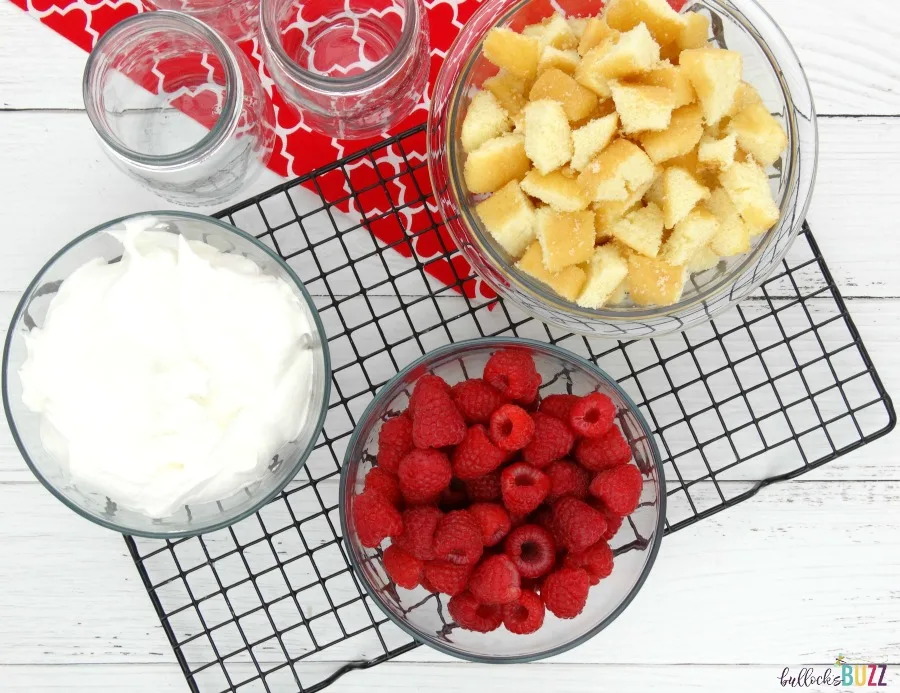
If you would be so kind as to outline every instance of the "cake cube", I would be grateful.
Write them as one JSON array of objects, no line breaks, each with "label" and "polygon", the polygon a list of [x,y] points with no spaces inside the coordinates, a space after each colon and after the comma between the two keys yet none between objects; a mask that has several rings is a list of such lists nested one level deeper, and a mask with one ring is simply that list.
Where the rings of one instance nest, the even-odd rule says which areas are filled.
[{"label": "cake cube", "polygon": [[744,220],[750,227],[751,236],[762,234],[774,226],[780,218],[780,211],[774,199],[767,175],[763,169],[751,158],[744,162],[737,162],[719,174],[719,180]]},{"label": "cake cube", "polygon": [[699,106],[695,104],[676,109],[672,114],[669,128],[663,131],[641,133],[638,138],[642,147],[653,161],[658,164],[683,155],[687,154],[696,147],[703,134],[703,119],[702,112]]},{"label": "cake cube", "polygon": [[706,46],[709,40],[710,32],[710,18],[704,14],[697,12],[687,12],[682,15],[684,25],[680,33],[675,42],[679,51],[690,49],[702,48]]},{"label": "cake cube", "polygon": [[551,46],[562,50],[575,49],[578,45],[578,40],[565,18],[557,13],[540,23],[527,26],[521,31],[523,35],[535,38],[544,46]]},{"label": "cake cube", "polygon": [[627,257],[628,267],[628,289],[630,297],[635,304],[642,306],[658,305],[663,306],[671,305],[678,302],[681,298],[686,278],[685,266],[670,264],[658,258],[650,258],[637,254],[632,254]]},{"label": "cake cube", "polygon": [[621,31],[627,31],[642,23],[646,25],[657,43],[663,45],[676,41],[683,31],[685,26],[685,19],[673,9],[666,0],[611,0],[607,5],[604,17],[611,28]]},{"label": "cake cube", "polygon": [[591,18],[589,17],[568,17],[566,20],[573,34],[579,39],[583,36]]},{"label": "cake cube", "polygon": [[559,69],[551,68],[542,72],[530,90],[529,99],[535,101],[549,99],[560,103],[569,121],[578,121],[591,115],[598,106],[598,97],[594,92],[578,83],[569,75]]},{"label": "cake cube", "polygon": [[569,75],[574,74],[580,61],[578,53],[574,50],[561,50],[551,46],[545,46],[542,51],[538,66],[539,73],[554,68],[560,70]]},{"label": "cake cube", "polygon": [[464,167],[464,177],[468,191],[475,194],[490,193],[497,191],[512,180],[522,180],[531,168],[531,162],[526,153],[525,146],[525,138],[522,134],[510,133],[487,141],[468,155]]},{"label": "cake cube", "polygon": [[723,170],[726,169],[734,163],[737,151],[737,136],[732,134],[720,139],[717,139],[710,136],[705,136],[701,139],[698,151],[698,159],[699,163],[707,167]]},{"label": "cake cube", "polygon": [[545,267],[541,248],[539,243],[535,241],[516,264],[515,267],[526,274],[551,287],[557,294],[570,301],[574,301],[580,294],[587,277],[585,270],[578,266],[570,266],[559,272],[549,272]]},{"label": "cake cube", "polygon": [[474,95],[469,105],[461,130],[461,141],[465,152],[472,152],[488,140],[499,136],[511,130],[512,124],[506,112],[491,92],[487,91],[480,91]]},{"label": "cake cube", "polygon": [[632,142],[621,138],[615,140],[596,157],[581,173],[578,180],[593,202],[625,201],[638,190],[652,183],[657,174],[655,166],[643,150]]},{"label": "cake cube", "polygon": [[715,253],[709,246],[704,246],[697,251],[688,262],[687,267],[687,271],[692,274],[704,272],[716,268],[719,264],[721,260],[720,256]]},{"label": "cake cube", "polygon": [[708,47],[704,48],[683,50],[680,57],[680,66],[686,74],[695,90],[703,110],[706,123],[712,126],[716,125],[731,109],[741,82],[743,63],[742,55],[738,52],[717,48]]},{"label": "cake cube", "polygon": [[763,101],[758,91],[751,85],[742,81],[738,87],[732,107],[726,115],[729,117],[733,117],[748,107],[755,104],[762,104]]},{"label": "cake cube", "polygon": [[590,309],[599,309],[607,303],[612,295],[625,279],[628,273],[628,265],[625,259],[613,245],[609,244],[594,249],[588,267],[586,283],[577,300],[579,306]]},{"label": "cake cube", "polygon": [[706,204],[709,210],[715,215],[719,222],[719,230],[710,243],[710,249],[720,257],[728,257],[742,254],[750,251],[750,229],[741,217],[737,209],[724,189],[716,187]]},{"label": "cake cube", "polygon": [[697,207],[689,215],[677,224],[662,249],[660,257],[666,262],[672,265],[685,265],[701,247],[708,245],[719,229],[719,223],[716,217],[708,210],[702,207]]},{"label": "cake cube", "polygon": [[620,79],[644,73],[654,68],[660,60],[659,47],[644,24],[639,24],[631,30],[611,38],[584,56],[585,60],[595,50],[606,48],[599,56],[597,68],[607,80]]},{"label": "cake cube", "polygon": [[604,19],[597,17],[592,17],[587,20],[577,48],[577,50],[580,56],[585,56],[589,51],[609,38],[613,37],[619,33],[610,28]]},{"label": "cake cube", "polygon": [[594,214],[589,210],[578,212],[559,212],[549,207],[541,207],[536,212],[536,226],[537,238],[540,244],[545,268],[548,272],[558,272],[570,266],[584,263],[591,257],[595,243]]},{"label": "cake cube", "polygon": [[513,118],[518,115],[527,102],[528,81],[504,71],[502,71],[496,75],[484,81],[483,88],[493,94],[501,106],[507,113],[509,117]]},{"label": "cake cube", "polygon": [[476,205],[475,210],[488,232],[507,253],[514,258],[519,258],[536,238],[536,217],[533,205],[516,180],[512,180],[488,198]]},{"label": "cake cube", "polygon": [[592,160],[610,144],[618,129],[618,117],[616,113],[592,120],[572,133],[574,152],[570,163],[573,169],[580,172],[584,170]]},{"label": "cake cube", "polygon": [[483,42],[483,52],[486,59],[498,67],[522,79],[531,80],[536,77],[541,48],[541,44],[539,40],[533,37],[523,35],[509,29],[496,27],[489,31]]},{"label": "cake cube", "polygon": [[605,305],[610,306],[614,306],[619,305],[625,302],[628,296],[627,286],[628,284],[626,275],[626,279],[622,281],[619,285],[609,296]]},{"label": "cake cube", "polygon": [[[708,199],[710,195],[710,190],[704,186],[687,171],[677,167],[671,167],[665,170],[662,178],[663,208],[665,216],[665,228],[671,229],[688,216],[700,201]],[[674,264],[682,264],[681,261]]]},{"label": "cake cube", "polygon": [[613,43],[612,39],[608,39],[586,53],[573,74],[577,82],[595,93],[602,99],[608,99],[611,95],[607,77],[601,72],[600,67],[603,58],[612,47]]},{"label": "cake cube", "polygon": [[611,201],[607,202],[594,203],[593,207],[595,214],[595,227],[596,239],[598,244],[606,242],[613,239],[612,228],[630,209],[626,201]]},{"label": "cake cube", "polygon": [[521,183],[522,190],[530,196],[536,198],[549,205],[556,210],[566,212],[575,212],[584,210],[589,206],[589,201],[585,192],[576,179],[575,172],[562,168],[545,175],[534,169],[528,173]]},{"label": "cake cube", "polygon": [[561,104],[556,101],[546,99],[531,102],[524,107],[525,123],[525,152],[539,172],[546,174],[564,165],[571,159],[573,152],[572,134],[566,114]]},{"label": "cake cube", "polygon": [[653,86],[665,87],[673,92],[676,109],[696,102],[697,98],[696,93],[685,73],[677,66],[673,65],[667,61],[662,61],[658,66],[647,72],[640,75],[638,79],[641,83]]},{"label": "cake cube", "polygon": [[728,133],[736,135],[738,145],[764,167],[770,166],[778,160],[787,148],[788,141],[786,133],[781,125],[762,103],[756,103],[746,107],[731,119],[727,127]]},{"label": "cake cube", "polygon": [[611,234],[616,240],[637,252],[648,257],[657,257],[662,243],[664,228],[664,215],[662,210],[655,204],[651,202],[647,206],[636,209],[614,223],[611,228]]},{"label": "cake cube", "polygon": [[621,121],[623,132],[630,134],[646,131],[659,131],[666,130],[670,124],[675,101],[673,92],[667,88],[625,82],[611,81],[609,84],[614,102]]}]

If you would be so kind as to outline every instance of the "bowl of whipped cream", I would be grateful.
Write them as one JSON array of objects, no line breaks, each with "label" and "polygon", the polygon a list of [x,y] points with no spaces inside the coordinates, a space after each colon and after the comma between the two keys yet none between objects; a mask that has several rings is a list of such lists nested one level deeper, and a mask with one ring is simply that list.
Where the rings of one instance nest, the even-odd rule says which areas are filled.
[{"label": "bowl of whipped cream", "polygon": [[221,221],[196,214],[169,211],[140,214],[108,222],[80,236],[54,255],[30,284],[16,310],[6,340],[1,368],[4,411],[18,448],[35,475],[62,502],[91,521],[126,534],[168,538],[208,532],[238,522],[272,499],[295,477],[318,441],[328,406],[331,378],[327,339],[313,300],[293,270],[261,241]]}]

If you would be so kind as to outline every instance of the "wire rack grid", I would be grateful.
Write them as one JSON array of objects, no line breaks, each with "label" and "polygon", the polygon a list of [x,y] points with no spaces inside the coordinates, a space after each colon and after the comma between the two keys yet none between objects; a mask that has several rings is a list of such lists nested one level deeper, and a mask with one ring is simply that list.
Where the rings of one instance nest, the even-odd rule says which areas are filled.
[{"label": "wire rack grid", "polygon": [[[766,485],[805,473],[888,433],[896,424],[896,414],[808,227],[801,233],[779,271],[738,307],[701,328],[653,340],[618,342],[592,340],[554,330],[502,302],[463,269],[436,210],[422,152],[424,128],[418,127],[217,214],[270,244],[298,273],[314,297],[327,332],[333,365],[333,392],[322,436],[303,470],[280,496],[248,520],[207,535],[170,541],[126,538],[130,551],[192,691],[198,693],[317,692],[351,669],[367,668],[415,648],[418,644],[385,617],[354,576],[341,544],[338,505],[339,466],[356,421],[379,388],[408,363],[437,346],[473,337],[517,335],[560,345],[591,360],[619,381],[648,419],[665,460],[667,504],[666,533],[674,532],[750,497]],[[370,174],[370,184],[358,185],[361,168]]]}]

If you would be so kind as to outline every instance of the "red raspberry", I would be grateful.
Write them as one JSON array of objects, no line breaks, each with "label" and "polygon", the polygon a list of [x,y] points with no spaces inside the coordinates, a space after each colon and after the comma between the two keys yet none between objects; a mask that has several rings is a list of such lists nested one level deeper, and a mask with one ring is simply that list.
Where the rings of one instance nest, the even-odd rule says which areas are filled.
[{"label": "red raspberry", "polygon": [[372,467],[366,475],[365,480],[364,490],[382,494],[392,505],[397,506],[401,503],[402,498],[397,478],[393,475],[379,467]]},{"label": "red raspberry", "polygon": [[456,478],[452,478],[449,486],[443,491],[439,500],[439,505],[440,509],[446,512],[466,508],[469,504],[468,496],[463,482]]},{"label": "red raspberry", "polygon": [[490,438],[497,447],[508,452],[524,449],[532,440],[535,433],[535,422],[525,410],[515,405],[507,404],[497,409],[491,417],[489,430]]},{"label": "red raspberry", "polygon": [[398,473],[400,490],[405,500],[413,504],[433,504],[437,502],[442,492],[449,486],[452,475],[450,463],[446,455],[437,450],[413,450],[401,461]]},{"label": "red raspberry", "polygon": [[552,508],[546,505],[542,505],[530,516],[530,523],[538,525],[551,533],[555,538],[555,534],[552,525]]},{"label": "red raspberry", "polygon": [[458,510],[446,514],[438,524],[434,536],[434,552],[437,559],[445,560],[462,565],[474,565],[481,557],[483,550],[480,525],[477,521],[468,511]]},{"label": "red raspberry", "polygon": [[511,514],[519,516],[526,515],[534,510],[542,503],[549,493],[550,489],[550,480],[548,476],[539,470],[524,463],[516,463],[504,469],[501,474],[501,491],[504,505]]},{"label": "red raspberry", "polygon": [[614,558],[612,550],[606,542],[602,540],[582,552],[568,554],[565,559],[564,566],[570,568],[581,568],[588,573],[591,585],[595,585],[612,573],[614,564]]},{"label": "red raspberry", "polygon": [[607,521],[607,528],[602,538],[605,541],[609,542],[618,532],[624,520],[624,517],[613,512],[600,500],[592,496],[588,496],[586,502],[605,516]]},{"label": "red raspberry", "polygon": [[428,592],[435,594],[439,592],[428,580],[424,575],[424,570],[423,572],[423,576],[420,582],[420,586],[424,588]]},{"label": "red raspberry", "polygon": [[363,546],[370,548],[377,548],[386,537],[399,536],[403,531],[403,524],[401,514],[382,494],[365,491],[352,500],[352,514],[357,535]]},{"label": "red raspberry", "polygon": [[583,551],[598,541],[606,531],[606,520],[604,515],[587,504],[575,498],[565,497],[553,504],[552,526],[558,543],[571,552]]},{"label": "red raspberry", "polygon": [[506,349],[494,353],[489,359],[484,368],[484,380],[495,388],[508,399],[524,404],[529,404],[535,401],[541,382],[541,378],[537,371],[532,357],[527,351],[520,349]]},{"label": "red raspberry", "polygon": [[505,452],[494,445],[491,441],[483,425],[475,425],[468,429],[464,439],[454,450],[452,456],[452,462],[453,472],[456,477],[464,481],[472,480],[494,471],[501,465],[505,457]]},{"label": "red raspberry", "polygon": [[431,374],[425,374],[419,378],[416,382],[409,400],[408,409],[408,416],[412,419],[419,395],[427,391],[436,391],[450,394],[450,387],[441,377]]},{"label": "red raspberry", "polygon": [[590,578],[585,570],[573,568],[564,567],[559,570],[548,575],[542,586],[541,597],[547,609],[559,618],[564,619],[573,619],[581,613],[586,603],[590,586]]},{"label": "red raspberry", "polygon": [[502,506],[494,503],[474,503],[467,509],[480,525],[483,545],[487,547],[495,546],[509,533],[511,526],[509,514]]},{"label": "red raspberry", "polygon": [[377,465],[389,473],[396,475],[402,458],[413,449],[412,428],[412,420],[408,415],[404,414],[385,421],[380,428],[377,458]]},{"label": "red raspberry", "polygon": [[637,467],[632,465],[623,465],[605,471],[599,472],[592,481],[590,487],[590,493],[601,500],[609,510],[619,515],[624,516],[631,514],[638,506],[643,487],[643,478]]},{"label": "red raspberry", "polygon": [[615,406],[610,398],[605,394],[595,392],[581,398],[570,408],[569,423],[572,429],[576,434],[590,438],[594,438],[602,436],[608,432],[614,421],[616,412]]},{"label": "red raspberry", "polygon": [[448,392],[435,385],[430,385],[421,390],[418,386],[413,394],[415,403],[415,408],[412,415],[412,432],[414,445],[420,449],[445,447],[459,444],[465,436],[466,430],[465,421],[454,404]]},{"label": "red raspberry", "polygon": [[451,395],[457,407],[468,424],[487,424],[492,413],[508,400],[496,389],[482,379],[471,379],[456,384],[451,389]]},{"label": "red raspberry", "polygon": [[480,602],[484,604],[506,604],[518,599],[521,593],[520,582],[520,576],[514,564],[508,556],[501,554],[486,557],[475,569],[469,579],[468,589],[476,598]]},{"label": "red raspberry", "polygon": [[430,587],[429,591],[437,592],[453,596],[465,590],[473,566],[459,565],[443,560],[425,561],[423,583],[427,582]]},{"label": "red raspberry", "polygon": [[503,623],[507,630],[515,634],[528,634],[536,632],[543,624],[545,612],[545,607],[540,597],[533,591],[523,589],[518,600],[502,606]]},{"label": "red raspberry", "polygon": [[531,579],[540,577],[550,572],[554,565],[556,557],[556,546],[552,535],[548,530],[536,524],[526,524],[511,531],[504,544],[504,552],[512,561],[522,577]]},{"label": "red raspberry", "polygon": [[588,489],[591,479],[590,474],[575,463],[567,460],[559,460],[552,463],[544,470],[551,482],[551,489],[546,501],[551,504],[565,496],[569,496],[584,500],[588,495]]},{"label": "red raspberry", "polygon": [[579,401],[580,397],[570,394],[554,394],[548,396],[542,400],[539,406],[539,412],[556,418],[564,422],[568,422],[571,409],[574,404]]},{"label": "red raspberry", "polygon": [[631,449],[618,427],[613,425],[606,434],[598,438],[584,438],[580,440],[576,448],[575,457],[584,467],[592,471],[599,471],[628,463],[631,459],[632,455]]},{"label": "red raspberry", "polygon": [[469,592],[465,591],[451,598],[448,604],[449,614],[460,627],[467,630],[483,633],[490,632],[499,628],[503,621],[500,607],[495,605],[488,605],[480,604],[476,598]]},{"label": "red raspberry", "polygon": [[406,553],[393,544],[386,548],[383,554],[383,563],[386,572],[396,585],[408,589],[414,589],[420,582],[423,572],[423,563],[418,559]]},{"label": "red raspberry", "polygon": [[575,440],[573,435],[566,424],[556,418],[539,412],[532,415],[535,426],[534,434],[532,440],[523,450],[522,456],[524,461],[538,468],[542,469],[552,462],[564,458],[571,450]]},{"label": "red raspberry", "polygon": [[403,512],[402,516],[404,528],[403,533],[394,538],[394,542],[400,549],[420,560],[427,561],[434,559],[434,534],[438,524],[444,515],[440,510],[431,506],[409,508]]},{"label": "red raspberry", "polygon": [[500,471],[495,471],[491,473],[470,481],[466,481],[465,484],[469,498],[473,502],[489,502],[501,499],[501,494]]}]

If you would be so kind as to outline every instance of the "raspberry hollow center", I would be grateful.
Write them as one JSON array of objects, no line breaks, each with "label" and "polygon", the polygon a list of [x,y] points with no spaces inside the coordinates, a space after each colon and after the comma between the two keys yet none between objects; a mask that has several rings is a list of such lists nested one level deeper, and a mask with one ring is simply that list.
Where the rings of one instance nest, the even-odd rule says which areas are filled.
[{"label": "raspberry hollow center", "polygon": [[541,557],[541,547],[533,542],[526,542],[521,546],[520,553],[522,559],[527,562],[534,562]]}]

